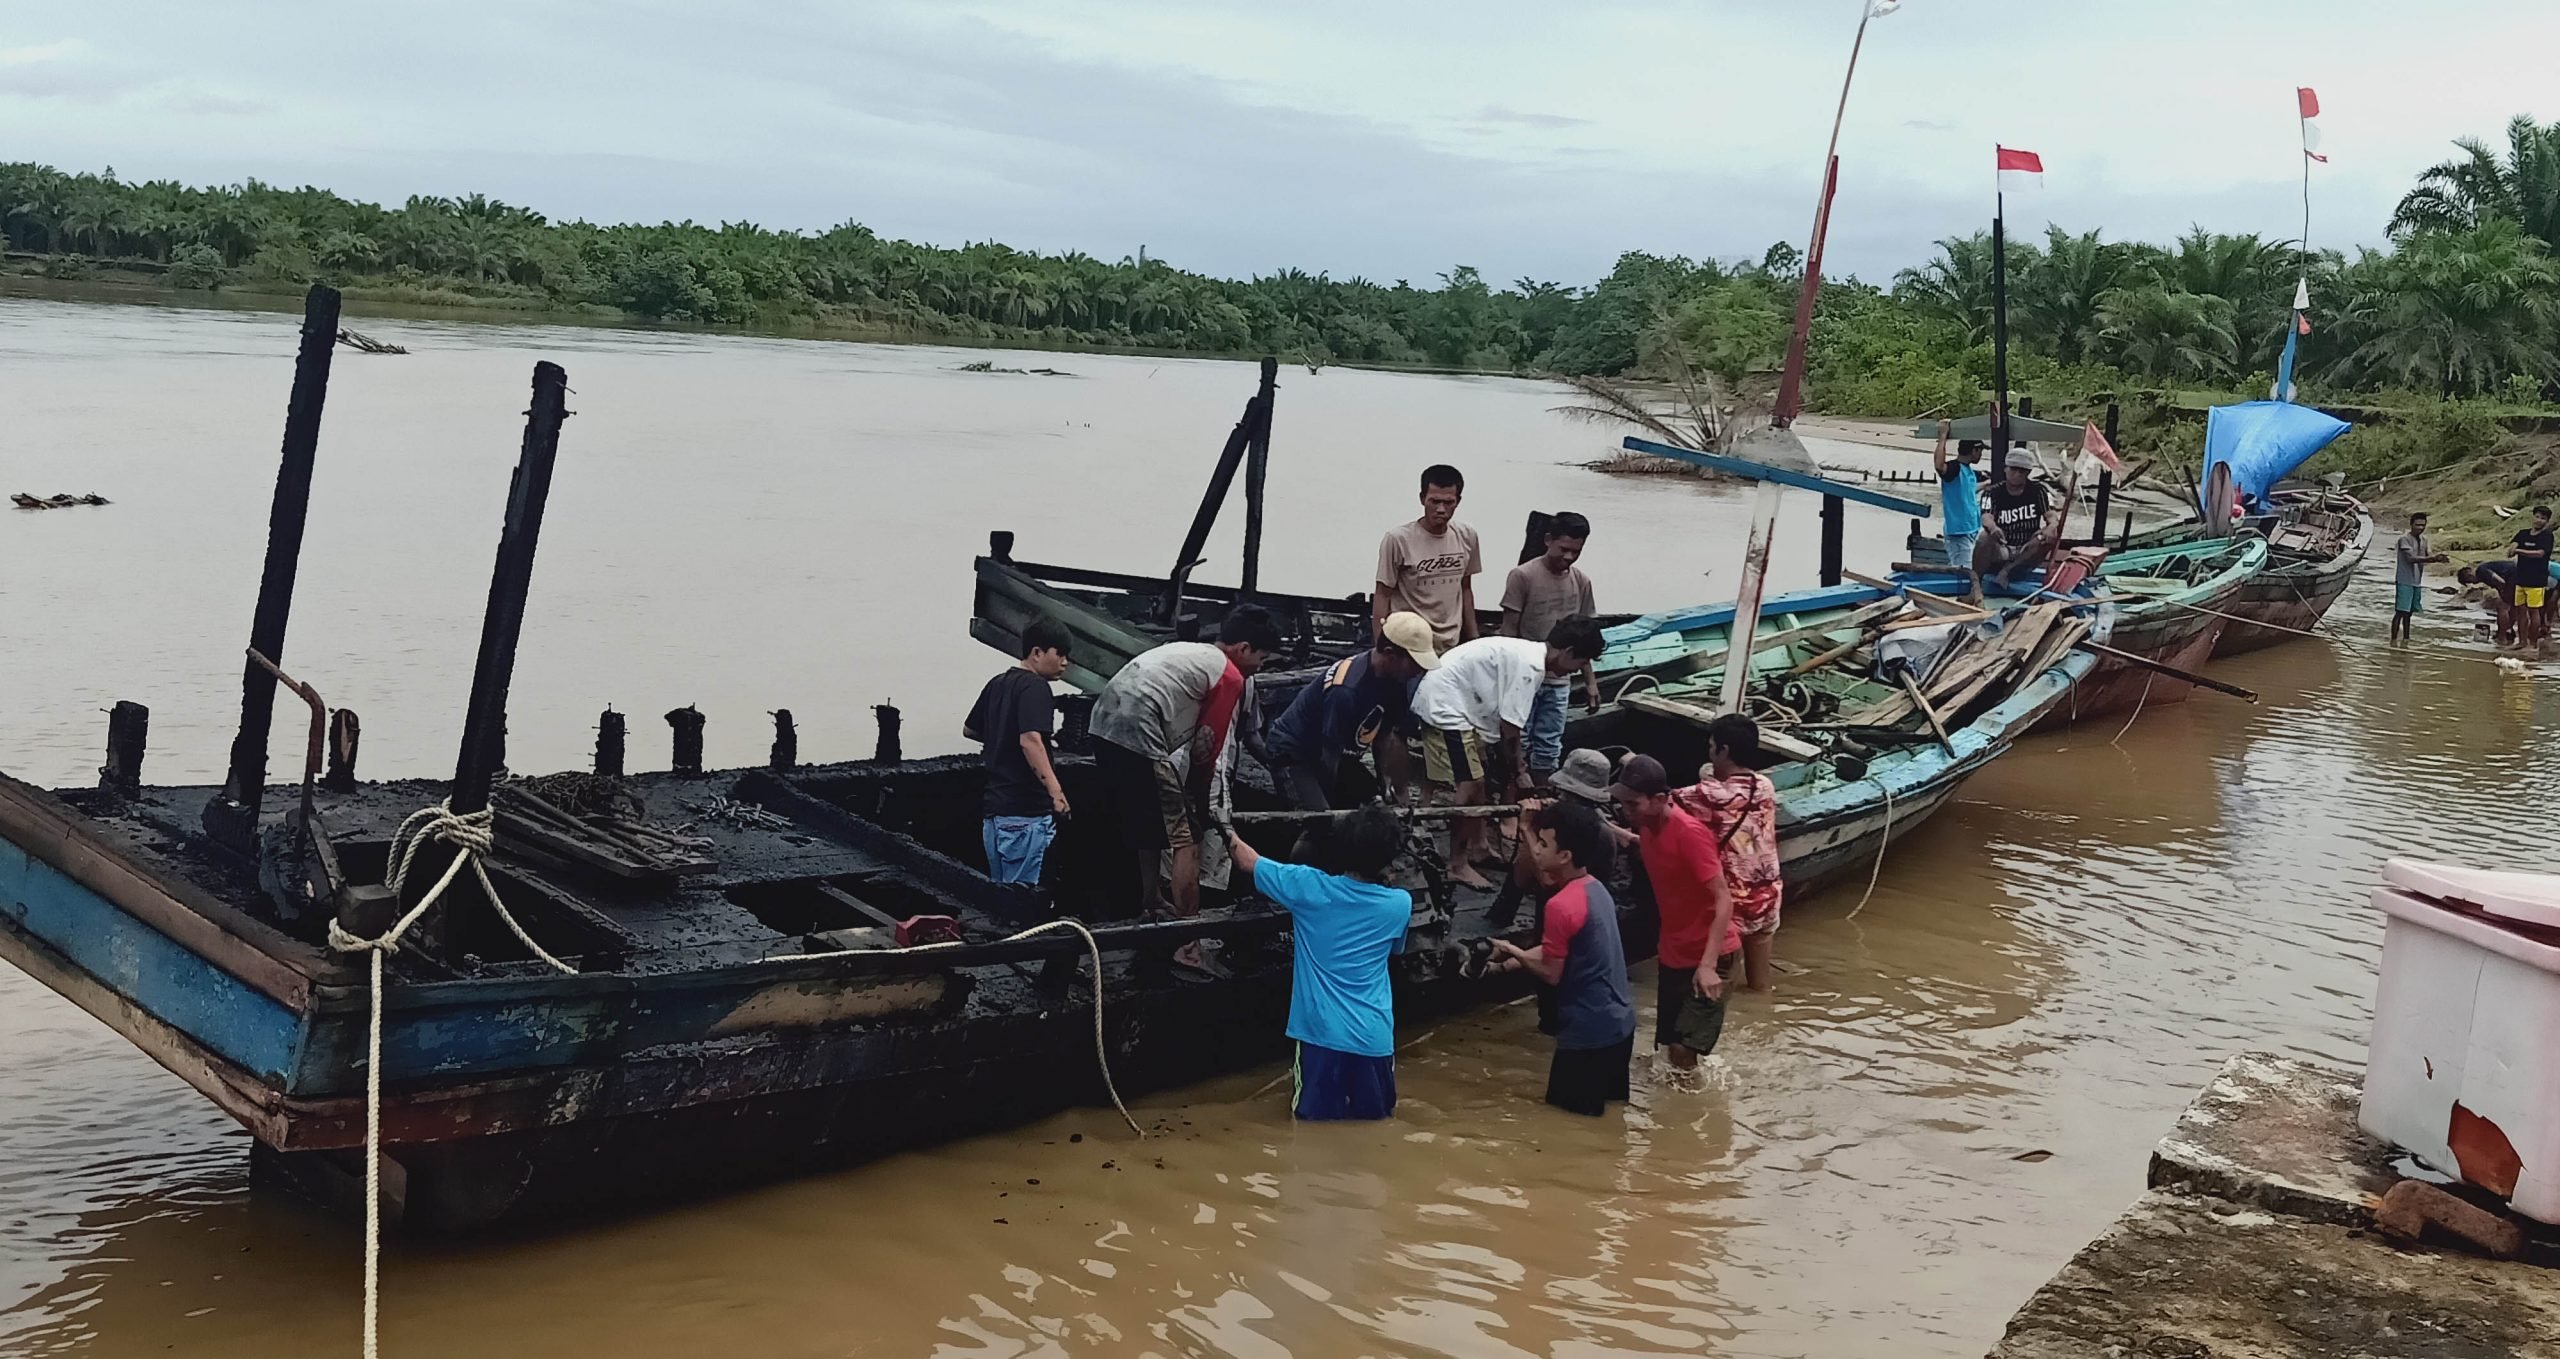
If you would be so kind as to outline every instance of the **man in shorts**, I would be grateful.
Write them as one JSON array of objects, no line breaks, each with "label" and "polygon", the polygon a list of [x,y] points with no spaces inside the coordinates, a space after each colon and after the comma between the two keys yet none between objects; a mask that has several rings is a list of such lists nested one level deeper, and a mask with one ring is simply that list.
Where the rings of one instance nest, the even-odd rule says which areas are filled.
[{"label": "man in shorts", "polygon": [[2548,506],[2536,506],[2532,511],[2532,524],[2514,534],[2510,555],[2514,559],[2512,594],[2520,647],[2541,648],[2547,640],[2550,620],[2548,613],[2551,559],[2554,545],[2553,512]]},{"label": "man in shorts", "polygon": [[2035,479],[2023,444],[2006,463],[2003,481],[1990,491],[1991,531],[1976,548],[1974,567],[1977,577],[1987,576],[1990,584],[2006,591],[2017,574],[2038,568],[2053,548],[2054,536],[2047,532],[2046,517],[2051,504],[2045,486]]},{"label": "man in shorts", "polygon": [[[1478,638],[1442,653],[1440,667],[1424,677],[1414,696],[1414,713],[1422,729],[1426,781],[1438,788],[1451,789],[1459,806],[1487,805],[1489,782],[1497,772],[1512,793],[1527,792],[1533,785],[1523,753],[1523,737],[1542,686],[1548,679],[1570,677],[1600,655],[1605,645],[1596,621],[1576,615],[1557,622],[1544,642],[1504,637]],[[1488,841],[1483,817],[1468,817],[1453,824],[1449,860],[1452,881],[1488,891],[1494,886],[1476,860]]]},{"label": "man in shorts", "polygon": [[2513,561],[2493,560],[2457,568],[2456,581],[2468,591],[2478,591],[2494,620],[2494,641],[2501,645],[2513,644],[2517,627],[2512,598]]},{"label": "man in shorts", "polygon": [[1546,1103],[1580,1115],[1602,1117],[1609,1102],[1628,1099],[1635,1019],[1615,901],[1601,882],[1613,858],[1613,836],[1597,812],[1575,800],[1543,803],[1524,817],[1524,835],[1541,882],[1550,892],[1538,946],[1525,950],[1499,937],[1493,941],[1504,969],[1525,971],[1556,989],[1557,1005],[1556,1046],[1545,1095]]},{"label": "man in shorts", "polygon": [[1297,1042],[1295,1115],[1299,1120],[1385,1119],[1395,1106],[1393,1007],[1388,960],[1402,945],[1412,919],[1413,893],[1387,884],[1388,872],[1404,846],[1403,826],[1388,807],[1373,803],[1354,811],[1338,813],[1311,837],[1314,865],[1285,863],[1259,856],[1243,839],[1230,836],[1234,862],[1259,894],[1288,910],[1292,918],[1293,985],[1286,1035]]},{"label": "man in shorts", "polygon": [[2408,531],[2395,544],[2395,601],[2387,641],[2410,640],[2415,613],[2422,611],[2424,570],[2426,565],[2448,560],[2446,554],[2431,551],[2427,536],[2428,516],[2424,511],[2409,515]]},{"label": "man in shorts", "polygon": [[1695,1071],[1701,1057],[1711,1055],[1723,1031],[1728,978],[1743,946],[1716,836],[1702,823],[1675,803],[1665,769],[1653,757],[1636,753],[1623,761],[1611,791],[1623,818],[1638,836],[1640,854],[1659,914],[1657,1044],[1680,1077]]},{"label": "man in shorts", "polygon": [[[1201,854],[1200,811],[1244,687],[1244,679],[1282,649],[1281,637],[1265,610],[1246,607],[1233,610],[1222,624],[1216,643],[1174,641],[1138,655],[1114,674],[1096,700],[1088,726],[1107,817],[1138,871],[1139,899],[1150,912],[1161,912],[1168,904],[1158,867],[1162,853],[1171,850],[1170,911],[1179,919],[1198,915]],[[1205,961],[1196,941],[1177,952],[1177,960],[1198,969]]]},{"label": "man in shorts", "polygon": [[1948,455],[1953,421],[1940,419],[1932,463],[1941,482],[1942,529],[1949,566],[1968,580],[1967,600],[1980,602],[1979,577],[1973,569],[1981,528],[1978,465],[1985,445],[1977,440],[1958,441],[1954,458]]}]

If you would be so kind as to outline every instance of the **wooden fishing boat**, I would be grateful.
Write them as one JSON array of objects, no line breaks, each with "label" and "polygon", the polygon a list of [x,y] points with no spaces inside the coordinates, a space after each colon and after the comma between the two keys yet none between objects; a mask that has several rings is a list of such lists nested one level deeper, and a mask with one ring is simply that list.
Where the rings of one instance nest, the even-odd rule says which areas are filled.
[{"label": "wooden fishing boat", "polygon": [[[2285,642],[2314,629],[2360,571],[2375,534],[2372,514],[2360,501],[2342,491],[2322,487],[2273,491],[2274,514],[2244,521],[2233,531],[2265,537],[2271,554],[2267,568],[2243,587],[2226,608],[2231,614],[2212,652],[2215,657],[2234,655]],[[2128,543],[2138,547],[2178,546],[2209,538],[2213,530],[2202,521],[2187,521],[2133,534]]]}]

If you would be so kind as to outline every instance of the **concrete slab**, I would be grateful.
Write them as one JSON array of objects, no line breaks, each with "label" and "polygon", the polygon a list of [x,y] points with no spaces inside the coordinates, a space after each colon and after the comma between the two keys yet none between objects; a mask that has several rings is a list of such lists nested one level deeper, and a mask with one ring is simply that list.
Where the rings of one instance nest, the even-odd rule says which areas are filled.
[{"label": "concrete slab", "polygon": [[2294,1217],[2353,1228],[2368,1225],[2379,1196],[2402,1177],[2391,1168],[2399,1153],[2365,1135],[2356,1125],[2361,1088],[2352,1073],[2258,1052],[2235,1055],[2189,1107],[2151,1157],[2149,1186],[2208,1195]]},{"label": "concrete slab", "polygon": [[2195,1359],[2551,1359],[2560,1356],[2560,1273],[2526,1264],[2494,1262],[2435,1252],[2402,1252],[2358,1231],[2181,1192],[2147,1193],[2111,1230],[2080,1253],[2017,1314],[1991,1359],[2089,1359],[2093,1356],[2170,1356]]}]

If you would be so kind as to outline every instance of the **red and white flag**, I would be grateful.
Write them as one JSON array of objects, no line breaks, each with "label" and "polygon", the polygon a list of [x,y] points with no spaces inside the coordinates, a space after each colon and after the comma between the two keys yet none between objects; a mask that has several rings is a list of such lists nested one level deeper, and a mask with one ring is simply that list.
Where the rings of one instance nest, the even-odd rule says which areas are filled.
[{"label": "red and white flag", "polygon": [[2002,193],[2042,188],[2043,168],[2040,157],[2034,152],[1997,147],[1997,171],[1998,189]]},{"label": "red and white flag", "polygon": [[2308,313],[2311,303],[2306,277],[2298,280],[2293,306],[2298,333],[2307,336],[2313,333]]},{"label": "red and white flag", "polygon": [[2297,91],[2304,152],[2311,160],[2326,164],[2329,158],[2318,151],[2321,142],[2320,131],[2316,121],[2321,110],[2315,90],[2301,86]]},{"label": "red and white flag", "polygon": [[2097,425],[2093,421],[2086,424],[2082,442],[2083,451],[2098,460],[2109,472],[2121,473],[2124,469],[2120,457]]}]

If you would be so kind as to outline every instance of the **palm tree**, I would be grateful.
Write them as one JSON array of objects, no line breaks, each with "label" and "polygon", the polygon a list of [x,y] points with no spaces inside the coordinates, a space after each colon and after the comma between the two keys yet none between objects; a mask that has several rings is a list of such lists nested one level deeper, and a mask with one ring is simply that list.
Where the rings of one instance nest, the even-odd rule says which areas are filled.
[{"label": "palm tree", "polygon": [[2100,306],[2100,337],[2116,363],[2130,373],[2160,381],[2209,380],[2229,373],[2238,349],[2232,328],[2233,305],[2225,298],[2171,290],[2153,283],[2107,293]]},{"label": "palm tree", "polygon": [[2390,230],[2400,239],[2428,230],[2469,230],[2497,217],[2513,221],[2546,246],[2560,247],[2560,123],[2540,127],[2529,115],[2518,114],[2507,127],[2508,145],[2504,162],[2486,143],[2472,137],[2455,140],[2463,155],[2437,164],[2421,173],[2419,186],[2403,197],[2395,211]]},{"label": "palm tree", "polygon": [[2356,342],[2330,367],[2330,378],[2343,384],[2396,383],[2450,396],[2492,393],[2514,375],[2547,380],[2560,368],[2553,335],[2560,322],[2560,269],[2542,243],[2510,219],[2498,218],[2467,232],[2421,231],[2390,255],[2369,251],[2346,272],[2347,303],[2338,320],[2342,335]]},{"label": "palm tree", "polygon": [[2128,262],[2124,248],[2103,243],[2097,230],[2074,236],[2055,226],[2047,226],[2047,249],[2039,256],[2029,253],[2013,294],[2020,332],[2042,343],[2063,364],[2081,363],[2099,337],[2102,299],[2127,282]]},{"label": "palm tree", "polygon": [[1924,267],[1899,271],[1894,280],[1894,295],[1927,315],[1960,327],[1967,345],[1988,341],[1992,336],[1994,298],[1991,239],[1986,232],[1966,237],[1953,237],[1937,241],[1939,255]]}]

